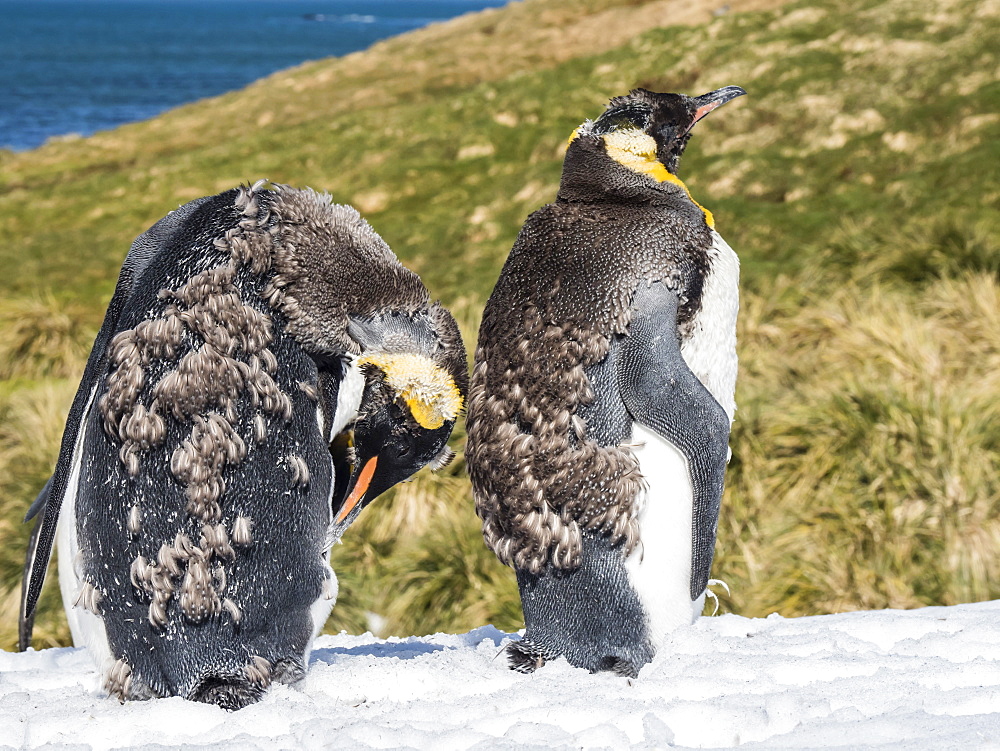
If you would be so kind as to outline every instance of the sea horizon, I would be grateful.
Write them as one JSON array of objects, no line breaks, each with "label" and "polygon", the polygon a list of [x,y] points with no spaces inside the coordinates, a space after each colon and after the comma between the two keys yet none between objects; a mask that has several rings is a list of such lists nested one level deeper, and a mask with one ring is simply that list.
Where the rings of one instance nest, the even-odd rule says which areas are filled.
[{"label": "sea horizon", "polygon": [[480,9],[503,5],[508,0],[0,0],[0,12],[6,20],[0,28],[0,49],[4,49],[5,63],[0,69],[0,149],[24,151],[38,147],[51,138],[90,134],[152,117],[180,105],[240,89],[267,75],[312,60],[363,50],[379,40]]}]

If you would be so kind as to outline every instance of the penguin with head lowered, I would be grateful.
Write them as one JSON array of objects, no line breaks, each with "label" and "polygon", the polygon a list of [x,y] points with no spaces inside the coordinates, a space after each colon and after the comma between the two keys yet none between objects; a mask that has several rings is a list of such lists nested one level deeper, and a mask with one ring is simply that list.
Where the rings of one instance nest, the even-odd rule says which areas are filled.
[{"label": "penguin with head lowered", "polygon": [[467,414],[469,471],[487,545],[516,572],[526,625],[525,637],[507,648],[510,666],[525,673],[560,655],[577,667],[632,676],[650,661],[667,633],[701,614],[709,578],[735,402],[738,258],[715,230],[713,216],[693,199],[676,171],[693,126],[709,112],[745,92],[732,85],[697,97],[637,90],[612,100],[598,120],[584,122],[569,139],[557,201],[533,213],[525,222],[486,307],[479,335]]},{"label": "penguin with head lowered", "polygon": [[294,682],[303,676],[310,649],[334,602],[338,584],[329,563],[329,548],[375,496],[427,464],[443,465],[452,455],[446,443],[463,404],[467,381],[464,347],[456,323],[353,208],[331,204],[328,196],[262,182],[182,205],[140,236],[130,249],[67,421],[56,470],[27,516],[39,515],[26,562],[20,648],[30,644],[32,617],[54,541],[58,537],[60,586],[75,644],[88,646],[112,695],[122,700],[178,695],[235,710],[258,699],[272,681]]}]

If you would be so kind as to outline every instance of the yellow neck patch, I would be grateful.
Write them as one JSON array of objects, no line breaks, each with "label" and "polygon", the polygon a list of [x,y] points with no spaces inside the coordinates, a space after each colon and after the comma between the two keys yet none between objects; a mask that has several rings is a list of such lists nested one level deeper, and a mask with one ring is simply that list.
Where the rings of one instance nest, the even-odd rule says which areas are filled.
[{"label": "yellow neck patch", "polygon": [[716,226],[711,212],[694,200],[685,184],[675,175],[669,172],[657,158],[657,149],[655,140],[650,136],[637,129],[627,130],[617,130],[602,136],[607,154],[619,164],[636,173],[649,176],[658,182],[668,182],[678,186],[684,190],[688,197],[704,214],[707,225],[712,228]]},{"label": "yellow neck patch", "polygon": [[452,377],[430,359],[419,354],[372,352],[363,355],[356,361],[359,366],[370,364],[382,370],[390,387],[394,389],[405,402],[416,422],[421,426],[428,429],[440,428],[446,421],[456,419],[463,406],[463,399]]}]

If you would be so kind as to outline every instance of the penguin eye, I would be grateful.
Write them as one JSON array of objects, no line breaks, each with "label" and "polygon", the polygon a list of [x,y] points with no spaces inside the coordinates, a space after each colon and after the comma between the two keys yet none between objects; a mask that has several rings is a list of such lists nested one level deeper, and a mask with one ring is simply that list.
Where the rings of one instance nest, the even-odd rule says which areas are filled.
[{"label": "penguin eye", "polygon": [[389,413],[392,420],[397,423],[401,423],[407,418],[408,412],[398,401],[393,401],[389,407]]}]

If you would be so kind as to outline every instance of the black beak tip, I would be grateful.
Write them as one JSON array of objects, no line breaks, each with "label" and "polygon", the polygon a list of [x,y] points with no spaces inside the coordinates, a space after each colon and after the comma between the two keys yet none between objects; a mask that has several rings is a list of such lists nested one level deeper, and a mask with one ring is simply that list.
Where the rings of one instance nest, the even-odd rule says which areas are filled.
[{"label": "black beak tip", "polygon": [[690,99],[694,106],[691,127],[709,113],[731,100],[747,93],[741,86],[730,85]]},{"label": "black beak tip", "polygon": [[732,100],[740,96],[748,94],[742,87],[734,85],[729,85],[716,90],[698,98],[710,99],[716,102],[720,105]]}]

